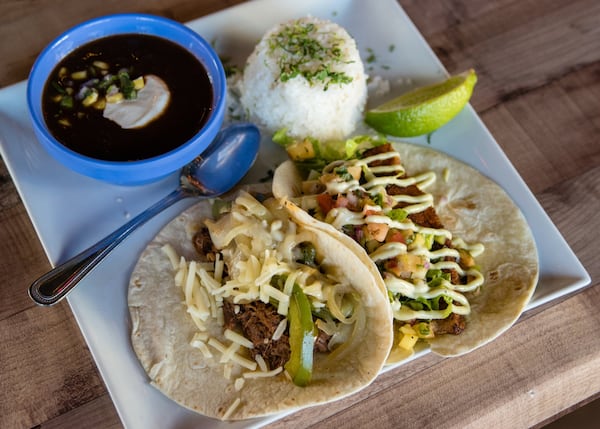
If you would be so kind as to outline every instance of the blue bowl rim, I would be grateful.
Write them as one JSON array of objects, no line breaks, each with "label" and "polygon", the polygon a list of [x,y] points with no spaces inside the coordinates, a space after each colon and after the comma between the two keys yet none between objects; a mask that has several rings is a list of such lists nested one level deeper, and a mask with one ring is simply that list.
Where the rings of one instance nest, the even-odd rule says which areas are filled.
[{"label": "blue bowl rim", "polygon": [[[194,157],[188,156],[188,163],[208,146],[221,127],[226,106],[226,78],[223,66],[217,54],[212,47],[201,35],[185,25],[171,19],[155,15],[139,13],[121,13],[101,16],[84,21],[70,28],[59,35],[42,50],[36,59],[30,72],[27,90],[27,101],[32,122],[35,130],[43,135],[44,139],[37,138],[43,146],[50,150],[52,155],[59,154],[83,164],[79,169],[69,165],[69,167],[83,174],[111,182],[129,182],[126,177],[110,179],[120,168],[127,167],[128,175],[135,175],[137,170],[142,171],[149,165],[158,168],[167,163],[194,144],[200,135],[206,135],[206,144],[197,150]],[[201,58],[188,47],[166,35],[151,31],[142,33],[164,38],[180,45],[192,53],[197,59],[203,63],[213,86],[213,101],[212,112],[203,127],[193,136],[171,151],[149,158],[133,161],[108,161],[85,156],[66,147],[52,135],[46,126],[41,108],[41,96],[34,99],[32,78],[42,79],[42,90],[49,76],[45,74],[38,75],[40,65],[51,52],[61,46],[72,34],[83,31],[92,26],[98,26],[109,20],[113,24],[122,22],[124,24],[131,21],[132,26],[136,22],[163,25],[189,37],[209,55]],[[118,34],[131,34],[136,32],[132,31],[112,31],[100,37],[105,37]],[[83,45],[78,44],[69,48],[65,55]],[[85,43],[93,41],[96,37],[91,37]],[[40,104],[39,110],[35,104]],[[63,59],[63,55],[56,63]],[[92,174],[89,169],[97,174]]]}]

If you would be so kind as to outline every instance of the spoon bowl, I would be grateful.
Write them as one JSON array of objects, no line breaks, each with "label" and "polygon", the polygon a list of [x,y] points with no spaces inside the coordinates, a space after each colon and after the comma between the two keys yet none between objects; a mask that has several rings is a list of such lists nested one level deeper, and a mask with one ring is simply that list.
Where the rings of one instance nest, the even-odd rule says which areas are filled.
[{"label": "spoon bowl", "polygon": [[218,133],[215,139],[204,152],[181,170],[179,187],[161,200],[132,219],[127,223],[89,248],[51,270],[32,283],[29,289],[30,298],[39,305],[47,306],[54,305],[67,295],[82,279],[134,230],[165,209],[184,198],[193,197],[204,199],[217,197],[232,189],[245,175],[253,165],[258,153],[260,142],[260,132],[254,124],[242,123],[229,126]]},{"label": "spoon bowl", "polygon": [[180,177],[182,187],[189,188],[189,192],[200,192],[214,196],[218,196],[234,187],[251,167],[257,155],[260,136],[258,128],[251,124],[243,123],[232,125],[222,130],[214,141],[201,155],[185,166],[182,170]]}]

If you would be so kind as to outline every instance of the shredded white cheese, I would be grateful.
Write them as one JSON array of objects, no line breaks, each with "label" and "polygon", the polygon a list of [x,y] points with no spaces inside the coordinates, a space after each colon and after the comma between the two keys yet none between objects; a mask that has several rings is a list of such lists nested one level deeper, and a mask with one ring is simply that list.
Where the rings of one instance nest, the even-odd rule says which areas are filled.
[{"label": "shredded white cheese", "polygon": [[225,379],[230,380],[231,378],[233,367],[234,366],[230,363],[226,363],[223,368],[223,374]]},{"label": "shredded white cheese", "polygon": [[213,357],[213,355],[208,347],[205,342],[201,341],[192,341],[190,344],[191,346],[199,349],[202,353],[205,358],[209,359]]},{"label": "shredded white cheese", "polygon": [[231,405],[223,415],[223,420],[228,420],[236,409],[237,409],[241,402],[241,400],[238,396]]},{"label": "shredded white cheese", "polygon": [[279,323],[272,336],[273,341],[275,341],[279,340],[285,331],[287,327],[287,318],[283,318]]},{"label": "shredded white cheese", "polygon": [[240,391],[243,387],[245,383],[245,379],[242,377],[238,377],[234,382],[234,388],[236,391]]},{"label": "shredded white cheese", "polygon": [[243,373],[243,377],[247,379],[260,378],[271,377],[279,374],[283,371],[283,367],[279,367],[269,371],[257,371],[247,372]]},{"label": "shredded white cheese", "polygon": [[166,244],[162,246],[163,253],[164,252],[170,260],[173,270],[177,270],[179,263],[179,258],[176,252],[173,247],[169,244]]},{"label": "shredded white cheese", "polygon": [[222,363],[226,363],[230,361],[235,353],[240,349],[241,345],[235,342],[232,342],[226,349],[223,353],[221,357],[219,362]]},{"label": "shredded white cheese", "polygon": [[262,355],[258,354],[256,355],[255,356],[255,360],[257,363],[260,370],[261,371],[266,372],[268,369],[267,365]]},{"label": "shredded white cheese", "polygon": [[224,333],[225,338],[229,339],[231,341],[236,343],[249,349],[252,349],[254,346],[252,342],[243,336],[231,330],[227,329],[226,329]]},{"label": "shredded white cheese", "polygon": [[[213,331],[215,320],[219,327],[224,325],[223,300],[239,304],[260,300],[277,305],[277,312],[285,317],[275,329],[272,340],[279,340],[286,330],[288,325],[287,314],[293,288],[296,283],[304,290],[315,308],[324,307],[333,299],[341,301],[346,289],[315,268],[295,262],[293,249],[300,243],[311,237],[298,230],[275,200],[263,205],[250,195],[244,192],[234,201],[231,211],[216,221],[205,221],[207,229],[222,232],[214,234],[213,244],[220,249],[212,263],[187,260],[178,254],[171,245],[165,245],[161,248],[167,256],[174,271],[175,284],[181,288],[184,306],[197,328],[189,346],[199,349],[205,359],[212,359],[223,365],[223,377],[231,380],[234,373],[242,368],[248,370],[234,381],[235,391],[241,390],[245,379],[276,376],[284,372],[282,367],[270,370],[265,360],[260,354],[256,354],[254,359],[249,358],[253,343],[241,334],[228,329],[216,336]],[[238,399],[231,406],[224,417],[230,416],[241,403]],[[327,331],[334,334],[338,328],[332,319],[327,325]],[[333,311],[340,314],[347,324],[341,308]],[[234,312],[240,312],[240,305],[235,305]],[[281,280],[273,281],[275,276],[283,276]]]}]

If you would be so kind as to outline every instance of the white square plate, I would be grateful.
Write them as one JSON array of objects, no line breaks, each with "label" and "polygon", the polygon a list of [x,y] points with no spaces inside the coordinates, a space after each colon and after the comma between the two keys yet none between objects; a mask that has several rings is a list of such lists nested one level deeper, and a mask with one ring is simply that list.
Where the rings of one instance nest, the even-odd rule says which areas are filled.
[{"label": "white square plate", "polygon": [[[143,187],[121,187],[104,184],[69,171],[46,154],[33,135],[26,105],[26,81],[0,90],[0,150],[50,261],[56,265],[91,245],[170,192],[177,185],[177,175]],[[173,217],[194,201],[187,201],[170,208],[139,229],[110,255],[68,296],[68,300],[122,420],[127,428],[240,427],[250,425],[259,426],[282,416],[228,424],[207,418],[180,407],[151,386],[130,345],[130,324],[126,298],[129,277],[138,256],[148,241]],[[389,79],[397,91],[403,86],[439,81],[448,74],[405,13],[394,0],[367,1],[363,0],[306,0],[302,1],[256,0],[189,22],[189,26],[214,44],[219,53],[230,58],[233,64],[242,65],[255,44],[266,30],[277,23],[309,14],[334,21],[345,27],[356,40],[364,60],[373,52],[377,61],[366,65],[368,73]],[[531,226],[539,250],[540,280],[529,309],[584,287],[590,282],[590,277],[474,111],[469,105],[451,122],[433,134],[430,146],[470,164],[505,188],[524,213]],[[260,155],[246,182],[262,179],[286,154],[265,136]],[[409,141],[427,145],[426,138],[416,138]]]}]

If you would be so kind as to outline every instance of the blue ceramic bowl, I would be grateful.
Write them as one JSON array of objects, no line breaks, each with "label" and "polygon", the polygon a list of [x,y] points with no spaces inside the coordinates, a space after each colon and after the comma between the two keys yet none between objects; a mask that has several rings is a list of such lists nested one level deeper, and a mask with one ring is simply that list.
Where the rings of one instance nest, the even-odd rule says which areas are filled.
[{"label": "blue ceramic bowl", "polygon": [[[34,64],[29,77],[27,92],[28,106],[35,134],[39,141],[49,154],[67,167],[79,173],[102,181],[119,185],[139,185],[155,181],[176,171],[200,154],[212,141],[221,127],[225,112],[226,80],[222,64],[217,54],[201,36],[182,24],[162,17],[140,14],[116,14],[97,18],[83,23],[67,31],[58,37],[43,50]],[[212,83],[213,95],[213,104],[210,115],[204,126],[192,138],[175,149],[155,157],[136,161],[121,162],[101,160],[82,155],[64,146],[50,132],[45,122],[42,107],[42,95],[49,76],[60,61],[70,53],[82,45],[103,37],[131,33],[157,36],[181,45],[194,55],[204,66]]]}]

